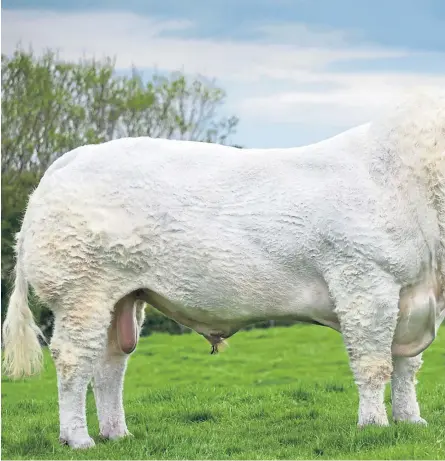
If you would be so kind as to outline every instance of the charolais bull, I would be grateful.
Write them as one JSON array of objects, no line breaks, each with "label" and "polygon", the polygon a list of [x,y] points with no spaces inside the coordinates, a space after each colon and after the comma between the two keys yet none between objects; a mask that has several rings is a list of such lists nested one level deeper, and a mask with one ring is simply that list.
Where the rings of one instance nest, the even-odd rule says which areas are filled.
[{"label": "charolais bull", "polygon": [[432,342],[444,317],[445,243],[445,94],[420,92],[403,100],[373,121],[316,144],[292,149],[240,149],[212,144],[141,137],[120,139],[97,145],[82,146],[63,155],[51,165],[32,194],[16,242],[15,284],[3,329],[5,371],[14,378],[40,371],[42,354],[38,338],[40,333],[27,303],[28,286],[54,311],[55,325],[50,347],[58,377],[61,440],[78,449],[95,445],[87,430],[85,401],[87,388],[92,379],[102,437],[113,439],[128,435],[122,400],[123,383],[127,359],[136,346],[146,303],[205,337],[215,353],[222,342],[247,324],[266,319],[289,319],[331,327],[342,334],[359,394],[358,425],[389,424],[384,404],[384,386],[391,380],[393,419],[423,424],[415,391],[415,374],[421,365],[421,354]]}]

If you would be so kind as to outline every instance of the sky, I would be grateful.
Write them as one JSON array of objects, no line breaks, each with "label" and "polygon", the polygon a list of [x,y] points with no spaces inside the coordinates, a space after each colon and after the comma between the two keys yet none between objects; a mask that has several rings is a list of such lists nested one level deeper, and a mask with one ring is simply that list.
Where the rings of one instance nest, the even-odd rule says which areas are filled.
[{"label": "sky", "polygon": [[39,53],[48,48],[57,49],[62,59],[75,60],[84,57],[116,57],[118,72],[128,72],[132,65],[149,75],[152,71],[168,72],[180,70],[192,76],[201,75],[213,79],[228,93],[222,114],[239,116],[240,122],[232,143],[248,147],[292,147],[319,141],[377,116],[390,99],[417,86],[444,88],[445,81],[445,0],[113,0],[2,0],[2,53],[11,54],[18,43]]}]

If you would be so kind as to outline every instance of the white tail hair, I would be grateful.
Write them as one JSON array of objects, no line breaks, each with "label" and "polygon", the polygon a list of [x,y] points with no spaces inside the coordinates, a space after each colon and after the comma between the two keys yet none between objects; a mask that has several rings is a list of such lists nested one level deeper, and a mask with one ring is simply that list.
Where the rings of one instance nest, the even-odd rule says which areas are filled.
[{"label": "white tail hair", "polygon": [[28,304],[28,285],[23,271],[21,257],[21,239],[19,234],[17,241],[15,276],[15,285],[10,299],[5,321],[3,327],[3,334],[4,354],[3,363],[4,373],[11,378],[15,379],[39,373],[42,367],[42,360],[43,356],[39,340],[39,336],[43,337],[43,334],[36,324]]}]

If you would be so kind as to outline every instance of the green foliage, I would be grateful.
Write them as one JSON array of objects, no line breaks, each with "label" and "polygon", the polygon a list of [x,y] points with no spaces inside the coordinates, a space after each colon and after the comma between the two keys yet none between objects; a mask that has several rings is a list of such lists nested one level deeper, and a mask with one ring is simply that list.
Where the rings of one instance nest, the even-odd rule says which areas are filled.
[{"label": "green foliage", "polygon": [[[225,100],[225,92],[211,81],[200,79],[191,79],[180,73],[175,73],[169,76],[155,75],[147,82],[135,68],[130,77],[116,75],[113,60],[70,62],[61,62],[55,53],[48,51],[43,57],[35,57],[33,53],[17,49],[13,56],[2,55],[2,116],[1,120],[2,178],[2,283],[2,321],[5,314],[5,307],[11,285],[11,273],[14,263],[13,246],[30,193],[38,184],[43,173],[54,160],[66,152],[82,145],[102,142],[126,136],[145,136],[225,143],[236,128],[238,121],[236,117],[222,117],[217,114]],[[51,317],[47,309],[34,305],[35,315],[39,323],[51,327]],[[163,324],[168,330],[175,330],[171,322],[158,316],[159,324]],[[155,318],[148,316],[152,326]]]},{"label": "green foliage", "polygon": [[2,171],[14,171],[18,174],[25,170],[38,171],[41,175],[53,160],[64,153],[80,145],[102,142],[125,136],[147,136],[224,143],[233,132],[238,122],[236,117],[218,117],[218,110],[225,100],[225,92],[212,83],[200,79],[192,80],[177,72],[168,77],[156,75],[147,83],[135,68],[130,78],[115,75],[113,60],[108,59],[101,61],[83,61],[79,63],[60,62],[54,53],[49,52],[39,59],[32,54],[18,49],[12,57],[2,56]]},{"label": "green foliage", "polygon": [[[135,437],[114,442],[102,442],[98,435],[98,424],[92,391],[87,396],[89,434],[96,440],[97,447],[80,453],[58,444],[59,434],[56,375],[50,355],[45,353],[45,371],[42,377],[18,382],[2,381],[2,457],[9,459],[443,459],[445,451],[445,384],[443,378],[443,352],[445,348],[445,329],[441,328],[437,339],[424,354],[424,364],[419,374],[418,395],[423,417],[430,423],[428,427],[392,423],[390,427],[357,429],[358,396],[341,336],[330,329],[314,326],[295,326],[288,328],[278,328],[241,332],[229,339],[229,347],[218,355],[210,355],[210,345],[196,333],[180,336],[157,333],[142,339],[130,360],[125,381],[125,404],[128,427]],[[387,410],[391,416],[389,385],[386,394]]]},{"label": "green foliage", "polygon": [[2,322],[5,315],[5,306],[11,289],[12,281],[12,275],[14,263],[14,256],[15,234],[20,229],[23,213],[27,203],[29,192],[37,185],[39,178],[38,173],[31,171],[23,171],[19,176],[13,171],[2,172],[1,197],[2,204],[1,227],[1,249],[2,269],[1,288]]}]

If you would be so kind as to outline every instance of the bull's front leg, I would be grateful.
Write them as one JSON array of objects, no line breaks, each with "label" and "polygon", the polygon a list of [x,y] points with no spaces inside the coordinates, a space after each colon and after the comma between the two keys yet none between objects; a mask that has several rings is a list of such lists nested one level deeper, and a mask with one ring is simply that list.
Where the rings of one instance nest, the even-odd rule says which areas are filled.
[{"label": "bull's front leg", "polygon": [[362,275],[356,275],[356,279],[351,281],[350,274],[356,274],[356,269],[349,272],[349,280],[345,278],[338,278],[331,284],[330,288],[335,298],[337,315],[340,321],[343,338],[348,352],[350,363],[358,389],[359,397],[358,426],[363,426],[371,424],[380,425],[388,425],[388,420],[384,400],[385,387],[391,378],[392,368],[392,343],[397,321],[399,287],[385,274],[378,274],[370,272]]},{"label": "bull's front leg", "polygon": [[391,381],[392,399],[392,410],[394,421],[403,421],[427,425],[426,421],[420,416],[420,410],[417,400],[415,387],[416,383],[415,376],[422,363],[421,354],[415,357],[393,357],[393,372]]}]

